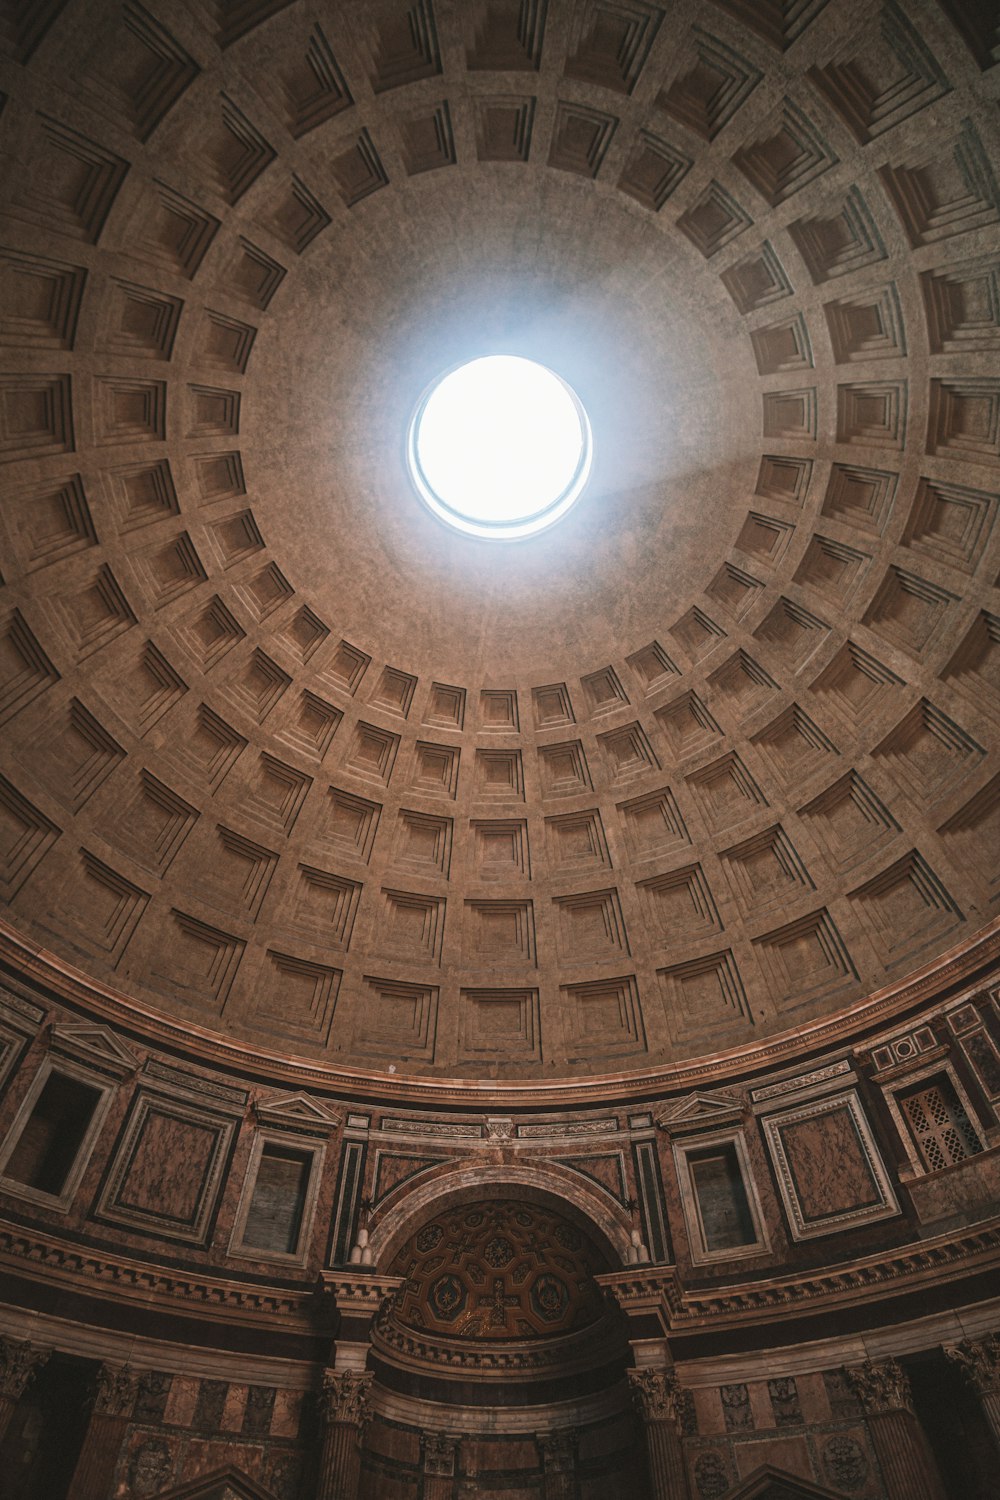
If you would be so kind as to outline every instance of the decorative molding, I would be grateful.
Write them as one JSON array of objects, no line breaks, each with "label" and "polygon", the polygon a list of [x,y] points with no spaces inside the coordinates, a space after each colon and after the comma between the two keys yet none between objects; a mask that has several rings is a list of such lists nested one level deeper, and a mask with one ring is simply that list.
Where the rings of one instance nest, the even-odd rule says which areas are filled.
[{"label": "decorative molding", "polygon": [[[853,1090],[821,1097],[763,1117],[761,1123],[775,1169],[777,1181],[793,1238],[799,1241],[900,1214],[900,1208],[857,1092]],[[850,1189],[856,1194],[851,1202],[842,1196]],[[820,1199],[825,1191],[827,1212],[823,1212]],[[853,1181],[848,1181],[851,1168],[856,1172]]]},{"label": "decorative molding", "polygon": [[139,1387],[139,1375],[128,1366],[120,1367],[103,1363],[95,1378],[91,1404],[94,1415],[113,1417],[130,1417]]},{"label": "decorative molding", "polygon": [[0,1227],[0,1263],[10,1272],[85,1296],[135,1304],[180,1317],[208,1318],[248,1324],[254,1328],[302,1335],[311,1332],[316,1293],[311,1286],[296,1290],[254,1281],[200,1274],[190,1269],[150,1265],[134,1257],[105,1252],[59,1237]]},{"label": "decorative molding", "polygon": [[1000,1333],[992,1333],[979,1340],[965,1339],[960,1344],[944,1347],[944,1355],[962,1370],[973,1389],[980,1396],[1000,1394]]},{"label": "decorative molding", "polygon": [[950,987],[975,981],[976,974],[1000,959],[1000,920],[998,916],[981,930],[902,981],[879,990],[834,1017],[801,1024],[754,1047],[739,1046],[696,1061],[550,1084],[522,1081],[475,1083],[455,1079],[391,1078],[381,1072],[307,1062],[246,1044],[188,1021],[175,1020],[85,976],[79,969],[22,938],[9,923],[0,919],[0,958],[14,964],[24,978],[35,980],[53,994],[102,1017],[111,1024],[145,1035],[152,1043],[181,1049],[193,1060],[258,1076],[265,1067],[273,1083],[284,1082],[292,1088],[348,1089],[367,1098],[428,1104],[467,1103],[472,1092],[480,1106],[504,1109],[529,1099],[534,1107],[604,1104],[657,1090],[696,1088],[726,1075],[781,1065],[823,1046],[835,1047],[862,1029],[886,1022]]},{"label": "decorative molding", "polygon": [[669,1135],[681,1134],[717,1125],[739,1123],[743,1113],[742,1101],[734,1094],[722,1091],[710,1092],[696,1091],[685,1098],[673,1102],[662,1112],[655,1116],[657,1125]]},{"label": "decorative molding", "polygon": [[360,1268],[353,1268],[349,1271],[321,1271],[321,1281],[325,1292],[331,1295],[339,1312],[374,1317],[404,1282],[402,1277],[380,1274]]},{"label": "decorative molding", "polygon": [[423,1473],[428,1476],[454,1477],[457,1452],[462,1439],[461,1435],[435,1432],[422,1432],[421,1437],[421,1446],[423,1457]]},{"label": "decorative molding", "polygon": [[970,1229],[958,1230],[830,1267],[757,1281],[727,1284],[709,1289],[685,1292],[675,1267],[626,1269],[597,1275],[596,1281],[608,1290],[626,1313],[657,1311],[667,1332],[675,1334],[712,1325],[719,1328],[758,1322],[769,1325],[778,1320],[797,1319],[849,1305],[920,1292],[929,1284],[938,1287],[966,1276],[977,1276],[1000,1270],[1000,1216]]},{"label": "decorative molding", "polygon": [[79,1062],[85,1062],[104,1074],[120,1079],[133,1075],[139,1067],[139,1058],[107,1026],[92,1024],[69,1024],[56,1022],[52,1025],[50,1035],[51,1050]]},{"label": "decorative molding", "polygon": [[549,1431],[536,1433],[535,1440],[541,1454],[544,1474],[574,1474],[580,1434],[576,1428],[568,1428],[555,1432]]},{"label": "decorative molding", "polygon": [[328,1370],[324,1372],[319,1399],[320,1408],[324,1422],[328,1424],[348,1424],[363,1427],[369,1418],[369,1392],[373,1379],[372,1371]]},{"label": "decorative molding", "polygon": [[254,1106],[254,1112],[259,1124],[317,1134],[332,1134],[342,1123],[341,1116],[321,1102],[303,1093],[297,1093],[266,1100],[258,1100]]},{"label": "decorative molding", "polygon": [[[392,1306],[387,1300],[380,1309],[373,1328],[373,1343],[381,1358],[397,1368],[416,1374],[433,1369],[469,1380],[488,1382],[516,1375],[519,1380],[550,1380],[556,1372],[561,1379],[606,1363],[613,1332],[606,1318],[570,1334],[531,1340],[506,1340],[485,1344],[465,1339],[446,1337],[403,1327],[392,1315]],[[610,1348],[611,1357],[618,1351],[616,1345]]]},{"label": "decorative molding", "polygon": [[844,1082],[844,1075],[850,1075],[850,1062],[846,1059],[840,1059],[829,1064],[789,1078],[780,1080],[768,1085],[750,1090],[750,1098],[755,1104],[813,1089],[817,1086]]},{"label": "decorative molding", "polygon": [[0,1335],[0,1397],[12,1401],[20,1399],[30,1380],[49,1358],[52,1350],[33,1346],[30,1342],[17,1340]]},{"label": "decorative molding", "polygon": [[851,1388],[863,1407],[866,1416],[880,1415],[902,1410],[913,1411],[909,1382],[902,1369],[894,1358],[890,1357],[880,1361],[867,1360],[862,1365],[845,1368],[844,1373]]},{"label": "decorative molding", "polygon": [[674,1371],[666,1368],[643,1367],[638,1369],[628,1369],[627,1375],[635,1408],[646,1424],[654,1422],[668,1422],[682,1435],[690,1425],[691,1394],[681,1386]]}]

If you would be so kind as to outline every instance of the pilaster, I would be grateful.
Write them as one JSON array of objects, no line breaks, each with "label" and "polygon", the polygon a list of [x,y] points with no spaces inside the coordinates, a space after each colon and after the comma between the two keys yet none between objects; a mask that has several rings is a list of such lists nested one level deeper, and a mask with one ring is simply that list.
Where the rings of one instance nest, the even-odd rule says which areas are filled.
[{"label": "pilaster", "polygon": [[888,1500],[945,1500],[944,1489],[929,1445],[914,1411],[907,1377],[894,1358],[888,1358],[845,1369],[845,1375],[864,1411],[883,1475]]}]

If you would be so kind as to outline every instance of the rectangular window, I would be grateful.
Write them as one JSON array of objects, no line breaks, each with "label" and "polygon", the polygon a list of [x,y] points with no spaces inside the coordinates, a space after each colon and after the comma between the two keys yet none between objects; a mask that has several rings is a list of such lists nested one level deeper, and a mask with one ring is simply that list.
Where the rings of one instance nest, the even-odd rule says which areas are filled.
[{"label": "rectangular window", "polygon": [[3,1170],[7,1178],[43,1193],[60,1196],[67,1184],[103,1093],[101,1089],[91,1086],[76,1078],[53,1071],[48,1076]]},{"label": "rectangular window", "polygon": [[274,1253],[294,1255],[297,1251],[313,1162],[313,1153],[269,1142],[263,1146],[242,1237],[243,1247]]},{"label": "rectangular window", "polygon": [[951,1080],[945,1072],[921,1083],[897,1096],[899,1107],[926,1170],[937,1171],[982,1151],[982,1145]]},{"label": "rectangular window", "polygon": [[734,1143],[730,1142],[688,1154],[688,1163],[706,1250],[714,1252],[755,1244],[757,1240],[750,1208]]}]

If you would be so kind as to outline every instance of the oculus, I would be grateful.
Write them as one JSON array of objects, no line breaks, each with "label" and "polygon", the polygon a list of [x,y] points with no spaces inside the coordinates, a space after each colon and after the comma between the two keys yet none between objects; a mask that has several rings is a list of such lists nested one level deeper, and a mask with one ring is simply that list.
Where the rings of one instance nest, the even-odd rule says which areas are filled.
[{"label": "oculus", "polygon": [[407,460],[411,478],[421,499],[438,518],[466,535],[495,540],[518,540],[544,530],[563,517],[583,492],[592,468],[593,448],[590,424],[582,403],[568,384],[548,367],[520,356],[490,355],[467,362],[443,374],[424,392],[411,419],[407,440]]}]

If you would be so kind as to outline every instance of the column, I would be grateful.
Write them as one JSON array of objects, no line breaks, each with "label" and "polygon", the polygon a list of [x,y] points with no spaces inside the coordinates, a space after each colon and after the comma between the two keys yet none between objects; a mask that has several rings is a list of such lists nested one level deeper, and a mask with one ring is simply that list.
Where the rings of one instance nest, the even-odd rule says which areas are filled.
[{"label": "column", "polygon": [[33,1346],[30,1342],[11,1339],[0,1335],[0,1441],[2,1441],[17,1405],[30,1380],[49,1357],[51,1351]]},{"label": "column", "polygon": [[536,1442],[541,1453],[543,1469],[543,1500],[574,1500],[575,1492],[576,1453],[578,1442],[578,1435],[574,1429],[558,1432],[536,1434]]},{"label": "column", "polygon": [[457,1435],[426,1432],[422,1438],[423,1462],[423,1500],[452,1500],[458,1447],[461,1440]]},{"label": "column", "polygon": [[324,1374],[320,1402],[322,1438],[317,1500],[358,1500],[361,1458],[361,1440],[368,1413],[368,1393],[373,1377],[371,1371],[327,1370]]},{"label": "column", "polygon": [[909,1383],[904,1373],[893,1357],[878,1361],[867,1361],[862,1365],[845,1369],[845,1375],[864,1411],[885,1482],[887,1500],[945,1500],[945,1494],[932,1453],[912,1406]]},{"label": "column", "polygon": [[983,1413],[997,1444],[1000,1449],[1000,1334],[992,1333],[979,1340],[965,1340],[959,1345],[944,1348],[945,1356],[961,1368],[980,1401]]},{"label": "column", "polygon": [[651,1486],[652,1500],[688,1500],[689,1492],[682,1442],[685,1413],[689,1403],[689,1395],[681,1388],[673,1371],[667,1368],[644,1367],[627,1371],[634,1403],[643,1421]]},{"label": "column", "polygon": [[119,1454],[131,1416],[138,1387],[138,1377],[129,1368],[103,1364],[96,1374],[90,1406],[90,1419],[66,1500],[105,1500],[110,1495]]}]

